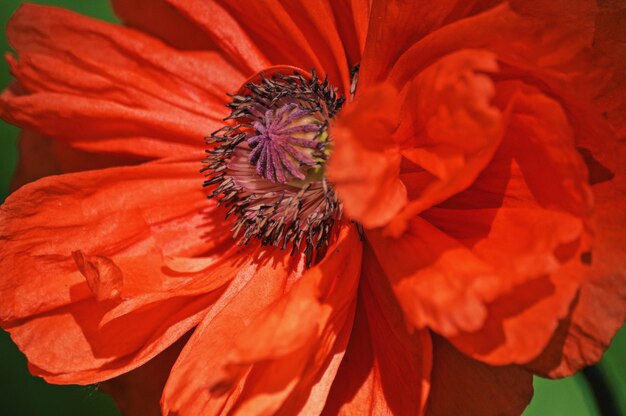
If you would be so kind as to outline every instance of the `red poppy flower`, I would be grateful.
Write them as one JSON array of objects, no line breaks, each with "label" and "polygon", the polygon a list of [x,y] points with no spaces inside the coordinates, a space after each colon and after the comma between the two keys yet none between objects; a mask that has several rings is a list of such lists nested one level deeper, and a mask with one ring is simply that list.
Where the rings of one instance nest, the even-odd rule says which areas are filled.
[{"label": "red poppy flower", "polygon": [[[626,130],[624,7],[612,2],[570,1],[248,1],[114,0],[115,10],[128,28],[102,23],[55,8],[23,6],[9,23],[8,36],[19,57],[7,57],[16,82],[0,96],[0,116],[26,130],[17,185],[51,174],[16,190],[0,210],[0,322],[27,357],[31,372],[53,383],[89,384],[107,380],[127,412],[145,413],[160,397],[162,414],[190,415],[226,413],[271,414],[520,414],[530,399],[532,374],[559,378],[597,361],[625,317],[626,294],[623,240],[626,222],[624,137]],[[206,189],[201,190],[198,174],[204,136],[211,132],[205,165]]]}]

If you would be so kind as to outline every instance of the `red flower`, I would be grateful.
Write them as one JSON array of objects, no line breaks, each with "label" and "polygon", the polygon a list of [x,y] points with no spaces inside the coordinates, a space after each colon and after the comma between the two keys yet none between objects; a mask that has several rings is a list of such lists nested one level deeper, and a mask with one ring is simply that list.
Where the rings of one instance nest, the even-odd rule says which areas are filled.
[{"label": "red flower", "polygon": [[[163,382],[163,414],[520,414],[532,395],[532,373],[559,378],[598,360],[625,317],[625,47],[620,22],[626,10],[607,1],[118,1],[113,2],[120,18],[133,29],[98,22],[58,9],[25,5],[13,18],[6,31],[20,58],[7,57],[16,82],[0,96],[0,116],[26,130],[16,185],[53,174],[23,186],[7,199],[0,212],[0,323],[26,355],[32,372],[53,383],[95,383],[122,375],[117,381],[133,383],[130,395],[122,403],[129,413],[155,406]],[[197,161],[204,147],[199,139],[212,131],[206,168],[209,202],[199,188]],[[46,143],[48,151],[37,156],[29,151]],[[113,392],[130,393],[112,383]]]}]

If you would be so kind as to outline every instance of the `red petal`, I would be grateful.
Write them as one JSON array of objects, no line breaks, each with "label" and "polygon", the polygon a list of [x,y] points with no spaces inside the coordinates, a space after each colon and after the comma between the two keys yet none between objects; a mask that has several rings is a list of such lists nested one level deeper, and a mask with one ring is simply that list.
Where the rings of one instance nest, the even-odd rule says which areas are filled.
[{"label": "red petal", "polygon": [[[87,172],[47,178],[23,187],[8,198],[2,208],[3,263],[5,280],[3,289],[2,316],[4,320],[14,319],[45,311],[89,295],[84,279],[79,273],[71,256],[73,251],[80,250],[89,255],[102,255],[113,258],[163,253],[174,255],[182,252],[171,252],[173,245],[183,241],[167,241],[171,227],[180,230],[185,219],[196,227],[202,219],[202,205],[207,203],[196,179],[197,167],[195,163],[165,163]],[[191,250],[204,250],[207,244],[196,231],[179,249],[191,254]],[[177,194],[179,203],[164,203]],[[70,298],[70,288],[76,292]],[[58,277],[50,280],[50,274]]]},{"label": "red petal", "polygon": [[365,51],[361,68],[362,72],[360,79],[361,86],[366,87],[385,80],[391,68],[400,56],[415,43],[440,27],[454,21],[471,16],[492,6],[500,0],[440,0],[436,2],[407,1],[395,0],[374,0],[371,6],[373,18],[370,23]]},{"label": "red petal", "polygon": [[209,389],[212,385],[211,381],[224,372],[224,358],[228,355],[233,342],[254,316],[283,295],[287,285],[302,274],[302,269],[296,270],[297,263],[289,260],[288,252],[280,251],[271,257],[265,258],[254,273],[242,273],[235,279],[195,331],[173,368],[162,397],[163,414],[205,414],[223,408],[229,397],[213,397]]},{"label": "red petal", "polygon": [[584,223],[590,212],[591,201],[584,165],[575,146],[572,129],[560,104],[531,89],[524,87],[516,90],[506,137],[494,158],[469,189],[454,196],[447,201],[423,213],[423,217],[450,235],[462,242],[499,269],[512,271],[523,280],[555,271],[560,261],[554,251],[561,245],[574,242],[582,236]]},{"label": "red petal", "polygon": [[348,63],[350,68],[361,62],[362,56],[367,34],[370,17],[370,0],[351,0],[342,2],[332,1],[330,3],[333,9],[336,22],[336,26],[347,54]]},{"label": "red petal", "polygon": [[[385,271],[411,322],[418,327],[428,326],[445,335],[452,336],[459,330],[474,333],[453,338],[456,346],[474,357],[493,363],[527,362],[537,356],[547,343],[558,322],[566,313],[580,283],[579,279],[555,273],[567,262],[580,262],[577,256],[585,247],[584,217],[589,211],[588,190],[583,182],[584,171],[574,146],[572,133],[560,107],[552,101],[531,94],[518,97],[512,111],[510,131],[493,161],[469,189],[422,215],[436,227],[418,219],[414,220],[410,231],[399,240],[386,239],[377,232],[368,232],[368,236]],[[526,330],[532,324],[534,331]]]},{"label": "red petal", "polygon": [[[493,160],[469,189],[422,215],[433,224],[471,249],[480,258],[484,259],[497,271],[504,288],[488,305],[486,320],[482,328],[453,337],[452,341],[458,349],[472,357],[493,364],[526,363],[538,355],[551,337],[559,320],[565,316],[581,282],[581,278],[571,274],[571,270],[581,266],[579,256],[588,246],[587,222],[590,208],[589,190],[585,182],[584,166],[574,146],[573,133],[564,111],[559,104],[532,89],[525,87],[517,90],[511,105],[510,123],[505,139]],[[504,95],[504,85],[499,92]]]},{"label": "red petal", "polygon": [[427,415],[431,416],[464,415],[520,415],[531,400],[533,392],[532,379],[532,374],[520,367],[514,366],[494,367],[469,359],[440,337],[433,336],[433,364],[431,380],[431,390],[428,403]]},{"label": "red petal", "polygon": [[126,416],[160,415],[160,399],[163,389],[172,367],[181,350],[189,338],[185,336],[151,360],[135,370],[113,379],[98,384],[99,389],[113,396],[120,411]]},{"label": "red petal", "polygon": [[85,277],[90,290],[95,294],[97,300],[101,301],[120,298],[123,285],[123,274],[119,267],[109,258],[97,256],[86,256],[80,251],[74,251],[73,257],[80,271]]},{"label": "red petal", "polygon": [[606,78],[610,72],[610,79],[601,94],[596,97],[595,107],[605,110],[605,117],[614,127],[617,134],[622,138],[626,133],[626,70],[624,70],[624,62],[626,62],[626,50],[623,45],[626,34],[623,22],[626,17],[626,8],[622,2],[603,2],[595,21],[594,42],[594,50],[601,59],[599,67],[607,70]]},{"label": "red petal", "polygon": [[270,65],[290,65],[305,69],[315,68],[322,75],[328,74],[331,82],[345,92],[349,90],[349,69],[346,54],[336,26],[332,8],[329,1],[307,2],[280,2],[276,0],[261,0],[245,4],[225,1],[209,2],[170,0],[173,5],[206,31],[226,53],[242,65],[248,63],[251,75]]},{"label": "red petal", "polygon": [[[401,85],[413,79],[415,75],[435,61],[455,51],[468,48],[479,48],[495,53],[500,62],[527,72],[526,77],[547,83],[558,95],[594,97],[610,78],[611,65],[600,57],[590,52],[594,34],[594,20],[596,16],[596,3],[585,0],[551,2],[549,8],[545,2],[510,1],[502,3],[478,14],[468,16],[441,27],[408,48],[397,61],[389,74],[390,81]],[[521,43],[520,34],[528,34]]]},{"label": "red petal", "polygon": [[[320,412],[333,379],[332,374],[323,387],[316,381],[322,374],[329,375],[326,369],[328,357],[345,351],[352,324],[356,291],[358,285],[361,263],[361,246],[356,229],[351,226],[343,231],[334,247],[330,248],[324,259],[317,265],[306,272],[287,294],[256,317],[240,336],[226,361],[231,377],[240,375],[245,366],[253,365],[236,407],[241,413],[273,413],[279,409],[286,414],[294,414],[306,407],[308,413],[315,414]],[[309,397],[314,390],[318,397],[314,401]]]},{"label": "red petal", "polygon": [[565,316],[580,284],[578,280],[568,281],[565,275],[555,274],[551,278],[545,277],[539,278],[514,286],[509,295],[502,295],[488,305],[486,321],[480,329],[472,333],[462,333],[449,339],[457,348],[472,358],[494,365],[502,365],[512,363],[527,363],[536,357],[545,347],[555,330],[560,319]]},{"label": "red petal", "polygon": [[328,175],[333,182],[349,216],[369,228],[387,225],[386,233],[397,236],[404,232],[408,220],[424,210],[467,188],[489,162],[501,141],[505,123],[500,110],[491,103],[495,94],[493,82],[484,73],[498,69],[493,55],[480,51],[466,50],[446,57],[421,73],[399,99],[394,88],[386,84],[359,95],[352,106],[345,109],[333,128],[335,145],[328,169]]},{"label": "red petal", "polygon": [[422,414],[429,391],[432,358],[430,336],[427,330],[409,333],[401,310],[398,306],[388,285],[381,277],[383,273],[370,250],[366,250],[364,258],[364,267],[360,287],[360,295],[353,329],[349,345],[329,395],[323,414]]},{"label": "red petal", "polygon": [[[626,150],[622,139],[626,133],[626,72],[623,67],[626,60],[624,20],[626,10],[621,2],[603,2],[595,21],[593,45],[594,57],[599,59],[591,63],[602,78],[603,90],[592,95],[594,102],[586,107],[570,109],[578,144],[586,162],[589,172],[589,179],[595,199],[594,218],[594,240],[591,251],[584,256],[584,265],[571,272],[573,276],[581,275],[584,280],[579,296],[569,316],[561,322],[548,348],[530,367],[535,371],[550,377],[561,377],[569,375],[588,365],[596,363],[608,346],[612,337],[626,319],[626,270],[624,266],[626,251],[623,241],[626,227],[626,164]],[[594,73],[579,63],[577,70],[590,74]],[[602,118],[594,116],[594,112],[605,111]]]},{"label": "red petal", "polygon": [[410,224],[406,233],[398,239],[384,237],[380,231],[368,231],[367,236],[385,275],[389,279],[409,323],[418,328],[429,327],[445,335],[452,335],[461,330],[472,331],[480,328],[486,317],[486,303],[492,300],[505,289],[508,283],[487,262],[474,254],[466,247],[417,216]]},{"label": "red petal", "polygon": [[406,201],[406,189],[398,177],[400,170],[400,157],[399,150],[391,138],[398,122],[397,92],[390,86],[381,86],[359,96],[354,104],[344,110],[332,129],[334,144],[332,156],[328,164],[328,177],[332,181],[349,217],[368,227],[375,227],[384,224],[400,210]]},{"label": "red petal", "polygon": [[197,297],[174,297],[160,302],[148,303],[133,313],[102,326],[102,320],[111,305],[88,300],[56,309],[52,312],[34,317],[12,326],[3,325],[19,348],[27,357],[31,373],[44,378],[48,382],[58,384],[90,384],[118,376],[142,365],[172,344],[197,324],[207,312],[217,296],[206,295]]},{"label": "red petal", "polygon": [[190,20],[179,12],[165,0],[112,0],[111,3],[115,13],[124,24],[160,39],[179,49],[186,50],[214,50],[217,46],[210,37]]},{"label": "red petal", "polygon": [[495,88],[487,73],[497,71],[497,64],[492,54],[477,50],[463,50],[447,56],[429,67],[417,76],[410,86],[403,107],[400,127],[394,135],[402,148],[401,154],[415,166],[403,169],[404,181],[409,193],[409,202],[388,226],[387,232],[396,236],[402,233],[409,218],[467,188],[490,161],[500,143],[506,123],[503,114],[492,102],[495,94]]},{"label": "red petal", "polygon": [[166,0],[169,5],[207,35],[217,47],[221,49],[224,56],[230,57],[242,70],[246,77],[253,75],[271,64],[233,15],[222,5],[215,1],[209,2],[173,0]]},{"label": "red petal", "polygon": [[[240,263],[228,231],[229,224],[221,222],[223,213],[207,201],[198,183],[196,162],[162,162],[126,168],[118,168],[46,178],[23,187],[8,198],[2,207],[1,250],[3,261],[0,265],[3,282],[0,288],[2,325],[26,354],[35,373],[59,383],[88,383],[121,373],[149,359],[195,325],[216,295],[203,295],[217,289],[239,272],[247,272],[247,266]],[[208,259],[176,259],[168,256],[193,256],[207,254]],[[207,242],[205,231],[217,236]],[[77,250],[78,267],[71,255]],[[210,221],[217,214],[219,221]]]},{"label": "red petal", "polygon": [[579,371],[583,367],[596,363],[609,345],[611,339],[626,319],[626,269],[624,265],[626,249],[623,243],[626,226],[626,169],[624,163],[626,159],[626,147],[616,142],[603,140],[602,134],[594,134],[593,141],[585,143],[591,149],[585,149],[586,158],[595,199],[593,228],[594,238],[590,251],[585,255],[583,264],[571,270],[565,278],[577,278],[583,281],[579,296],[567,318],[562,321],[548,347],[538,359],[529,366],[534,371],[549,377],[563,377]]},{"label": "red petal", "polygon": [[43,177],[56,174],[99,169],[115,166],[136,164],[140,161],[135,158],[114,155],[90,153],[73,148],[63,142],[46,137],[28,130],[21,131],[18,142],[19,152],[18,165],[12,179],[10,188],[13,190]]},{"label": "red petal", "polygon": [[[510,263],[524,258],[523,252],[528,252],[532,244],[548,243],[547,247],[538,249],[548,253],[560,244],[573,241],[572,236],[566,237],[566,225],[569,218],[573,232],[588,215],[592,203],[583,162],[575,146],[573,132],[565,112],[558,103],[533,89],[512,83],[520,88],[515,90],[509,124],[505,139],[491,162],[470,188],[423,215],[449,233],[471,245],[484,256],[503,263],[503,267],[517,269]],[[548,232],[540,232],[545,227],[557,227]],[[560,241],[551,241],[561,233]],[[560,228],[563,232],[555,232]]]},{"label": "red petal", "polygon": [[[9,56],[12,71],[19,82],[0,96],[0,115],[8,121],[52,137],[63,139],[80,148],[92,151],[157,157],[170,156],[188,149],[200,149],[203,144],[200,138],[222,125],[227,91],[234,91],[244,78],[215,53],[197,53],[176,51],[145,35],[58,9],[30,5],[21,7],[11,20],[8,29],[9,40],[20,56],[20,62]],[[88,38],[83,33],[92,33]]]},{"label": "red petal", "polygon": [[53,141],[39,134],[27,130],[21,132],[18,140],[19,152],[18,164],[14,173],[11,184],[13,190],[18,188],[27,183],[32,182],[43,177],[60,173],[59,163],[56,158]]},{"label": "red petal", "polygon": [[[253,289],[258,290],[256,304],[264,305],[264,289],[257,287],[260,276],[255,276],[217,316],[211,317],[200,327],[181,357],[165,392],[165,410],[171,412],[189,412],[206,411],[226,401],[229,409],[244,413],[273,413],[280,409],[289,415],[304,410],[319,414],[339,362],[331,357],[344,351],[352,321],[354,298],[360,264],[360,245],[356,231],[351,226],[342,231],[338,241],[319,264],[305,272],[284,295],[274,292],[268,300],[273,301],[261,310],[247,300]],[[215,337],[223,341],[224,345],[215,345]],[[259,311],[249,314],[251,308]],[[211,359],[210,368],[205,364]],[[350,253],[349,261],[344,257]]]}]

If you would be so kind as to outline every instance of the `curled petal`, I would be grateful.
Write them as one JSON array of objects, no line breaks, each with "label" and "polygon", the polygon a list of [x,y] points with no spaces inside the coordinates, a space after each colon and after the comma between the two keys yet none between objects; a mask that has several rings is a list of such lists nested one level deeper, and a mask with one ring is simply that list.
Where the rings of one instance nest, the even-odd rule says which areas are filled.
[{"label": "curled petal", "polygon": [[382,269],[389,280],[409,323],[418,328],[429,327],[447,336],[457,333],[460,329],[470,331],[480,328],[486,317],[485,302],[493,300],[506,284],[488,263],[475,255],[468,249],[420,218],[415,218],[410,224],[406,233],[398,239],[384,237],[379,230],[366,233]]},{"label": "curled petal", "polygon": [[[574,134],[561,105],[532,88],[516,86],[510,109],[509,128],[496,155],[470,188],[422,214],[424,218],[471,249],[478,256],[488,261],[497,270],[508,272],[500,277],[507,287],[487,305],[486,319],[480,329],[465,331],[451,338],[452,343],[465,354],[491,364],[527,363],[539,355],[550,339],[559,321],[565,317],[584,279],[573,270],[586,267],[580,257],[590,248],[593,233],[590,218],[592,207],[591,193],[587,184],[585,167],[575,145]],[[506,87],[502,84],[500,93],[505,94]]]},{"label": "curled petal", "polygon": [[328,176],[334,185],[348,215],[368,227],[376,227],[384,224],[402,208],[406,201],[406,190],[399,177],[401,159],[399,149],[392,140],[392,134],[398,123],[398,108],[395,89],[389,86],[381,86],[360,96],[351,107],[345,109],[332,129],[331,135],[334,139],[332,156],[328,164]]},{"label": "curled petal", "polygon": [[86,256],[80,250],[71,253],[81,273],[85,276],[88,286],[95,295],[97,300],[100,301],[119,298],[123,284],[123,279],[121,271],[110,258],[95,256]]},{"label": "curled petal", "polygon": [[394,136],[401,146],[401,154],[408,162],[403,170],[407,179],[405,183],[409,194],[409,200],[402,210],[389,224],[386,232],[392,235],[401,235],[408,219],[470,186],[491,159],[500,144],[505,126],[504,114],[492,103],[495,93],[495,86],[487,74],[496,72],[498,68],[494,55],[485,51],[475,50],[463,50],[447,56],[420,73],[409,87],[403,107],[400,127]]}]

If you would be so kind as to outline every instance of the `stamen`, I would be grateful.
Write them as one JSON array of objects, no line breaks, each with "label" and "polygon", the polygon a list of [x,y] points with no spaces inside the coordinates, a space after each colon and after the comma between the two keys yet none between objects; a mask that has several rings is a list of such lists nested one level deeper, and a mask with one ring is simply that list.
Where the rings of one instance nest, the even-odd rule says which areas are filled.
[{"label": "stamen", "polygon": [[228,206],[227,216],[236,216],[232,231],[242,245],[254,238],[259,239],[263,245],[272,245],[284,249],[291,244],[293,254],[304,248],[307,266],[323,255],[331,237],[333,225],[341,219],[342,209],[332,187],[322,175],[331,141],[328,132],[329,122],[339,110],[344,102],[330,86],[327,79],[320,83],[314,71],[308,79],[296,71],[291,75],[277,74],[269,79],[261,74],[259,82],[250,82],[244,86],[244,93],[232,95],[233,101],[228,105],[232,112],[228,119],[236,122],[215,131],[207,141],[212,147],[207,153],[205,186],[214,187],[209,198],[219,198],[218,203]]}]

